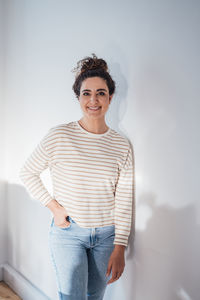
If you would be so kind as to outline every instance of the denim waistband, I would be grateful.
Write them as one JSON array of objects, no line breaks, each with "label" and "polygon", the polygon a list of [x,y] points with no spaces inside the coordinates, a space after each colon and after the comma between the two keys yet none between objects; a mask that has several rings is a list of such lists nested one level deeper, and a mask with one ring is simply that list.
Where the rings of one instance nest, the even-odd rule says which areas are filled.
[{"label": "denim waistband", "polygon": [[[72,223],[74,223],[78,224],[69,216],[68,215],[67,220]],[[104,226],[107,227],[111,227],[112,228],[113,227],[114,229],[115,225],[114,224],[112,225]]]}]

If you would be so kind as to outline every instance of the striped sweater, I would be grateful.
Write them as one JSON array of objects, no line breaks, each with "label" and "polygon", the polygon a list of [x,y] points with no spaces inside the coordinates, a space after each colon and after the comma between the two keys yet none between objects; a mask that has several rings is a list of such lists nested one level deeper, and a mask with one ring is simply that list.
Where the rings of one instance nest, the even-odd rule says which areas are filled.
[{"label": "striped sweater", "polygon": [[[114,244],[127,246],[131,228],[133,200],[133,161],[132,150],[128,139],[124,137],[114,130],[110,128],[103,134],[92,133],[86,130],[76,121],[57,125],[50,128],[46,134],[40,141],[20,169],[19,176],[30,194],[45,207],[53,198],[67,210],[68,214],[75,220],[79,226],[86,228],[115,225],[115,235]],[[53,190],[53,196],[49,194],[40,177],[41,172],[49,167]]]}]

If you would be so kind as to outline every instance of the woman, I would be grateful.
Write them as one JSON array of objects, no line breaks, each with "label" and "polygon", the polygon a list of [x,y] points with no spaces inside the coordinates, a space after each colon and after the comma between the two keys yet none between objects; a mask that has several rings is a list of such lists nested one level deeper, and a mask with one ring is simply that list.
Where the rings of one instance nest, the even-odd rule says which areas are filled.
[{"label": "woman", "polygon": [[[87,57],[79,61],[74,71],[77,71],[73,89],[82,109],[83,115],[80,120],[57,125],[51,128],[39,143],[36,148],[26,161],[20,172],[20,177],[31,194],[40,201],[42,205],[48,207],[53,214],[52,220],[49,232],[49,247],[52,261],[56,274],[59,299],[82,300],[99,300],[103,298],[107,284],[114,282],[122,275],[125,265],[124,253],[127,245],[131,227],[133,190],[133,163],[131,146],[128,140],[106,124],[105,117],[115,91],[115,83],[108,72],[107,63],[102,59],[98,59],[93,53],[93,57]],[[53,198],[47,191],[40,178],[40,173],[49,166],[53,185]]]}]

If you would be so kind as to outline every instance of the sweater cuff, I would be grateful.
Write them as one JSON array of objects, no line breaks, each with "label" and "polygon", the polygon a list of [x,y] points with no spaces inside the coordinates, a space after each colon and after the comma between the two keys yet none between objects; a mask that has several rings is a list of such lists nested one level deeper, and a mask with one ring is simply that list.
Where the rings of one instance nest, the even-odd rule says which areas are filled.
[{"label": "sweater cuff", "polygon": [[118,245],[123,245],[127,247],[128,243],[128,236],[121,235],[117,235],[116,233],[115,238],[113,244]]}]

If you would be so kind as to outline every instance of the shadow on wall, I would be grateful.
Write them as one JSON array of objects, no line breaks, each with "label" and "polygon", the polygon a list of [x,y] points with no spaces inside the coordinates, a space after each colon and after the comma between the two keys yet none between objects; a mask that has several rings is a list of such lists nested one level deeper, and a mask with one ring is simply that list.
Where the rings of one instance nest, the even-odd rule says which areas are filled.
[{"label": "shadow on wall", "polygon": [[[200,239],[199,241],[200,232],[196,217],[195,206],[189,205],[179,209],[175,209],[165,205],[156,205],[155,196],[148,194],[143,194],[140,201],[136,218],[142,216],[144,209],[148,208],[151,212],[151,216],[145,224],[145,230],[136,230],[135,243],[135,254],[129,253],[127,257],[126,274],[121,280],[121,288],[123,289],[124,299],[129,300],[141,300],[145,299],[152,300],[174,300],[178,299],[187,300],[198,300],[200,292],[199,282],[200,274],[200,265],[199,261],[200,245]],[[111,299],[118,299],[116,296]]]}]

